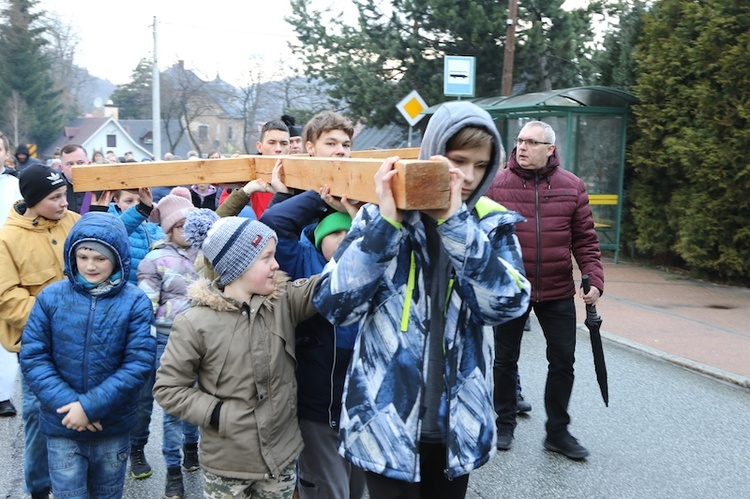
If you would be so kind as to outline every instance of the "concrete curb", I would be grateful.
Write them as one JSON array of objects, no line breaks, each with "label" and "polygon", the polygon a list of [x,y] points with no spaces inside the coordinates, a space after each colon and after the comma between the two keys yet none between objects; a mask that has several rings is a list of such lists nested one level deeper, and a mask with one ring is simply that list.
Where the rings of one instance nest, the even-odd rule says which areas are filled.
[{"label": "concrete curb", "polygon": [[[614,335],[605,331],[600,331],[602,339],[640,352],[650,356],[658,358],[679,366],[734,384],[746,389],[750,389],[750,378],[726,371],[675,355],[664,352],[659,350],[619,336]],[[588,328],[583,324],[577,324],[579,333],[584,334],[588,337],[589,333]]]}]

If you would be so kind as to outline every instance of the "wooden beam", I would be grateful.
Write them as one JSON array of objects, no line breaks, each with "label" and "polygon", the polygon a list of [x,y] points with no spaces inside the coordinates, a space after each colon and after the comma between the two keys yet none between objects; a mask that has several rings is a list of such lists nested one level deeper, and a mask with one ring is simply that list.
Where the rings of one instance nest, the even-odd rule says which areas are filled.
[{"label": "wooden beam", "polygon": [[384,159],[393,156],[399,156],[399,158],[403,160],[408,159],[418,159],[420,147],[413,147],[411,148],[385,149],[372,149],[355,151],[351,151],[351,158],[373,158]]},{"label": "wooden beam", "polygon": [[75,191],[134,189],[140,187],[153,187],[169,185],[191,185],[197,183],[222,183],[245,182],[256,177],[253,156],[241,156],[234,158],[210,159],[196,159],[175,161],[113,164],[96,164],[72,167],[73,183]]},{"label": "wooden beam", "polygon": [[[225,183],[244,182],[258,177],[270,183],[272,171],[277,159],[282,158],[284,166],[284,183],[289,187],[305,190],[316,189],[328,184],[333,195],[366,202],[377,202],[374,186],[374,176],[382,161],[378,159],[350,158],[320,158],[295,156],[245,156],[221,159],[197,159],[178,161],[77,166],[73,168],[73,184],[76,191],[112,190],[171,185],[190,185],[196,183]],[[392,183],[397,206],[405,210],[428,209],[442,209],[449,205],[449,181],[448,164],[434,161],[402,160],[395,165],[398,172]]]}]

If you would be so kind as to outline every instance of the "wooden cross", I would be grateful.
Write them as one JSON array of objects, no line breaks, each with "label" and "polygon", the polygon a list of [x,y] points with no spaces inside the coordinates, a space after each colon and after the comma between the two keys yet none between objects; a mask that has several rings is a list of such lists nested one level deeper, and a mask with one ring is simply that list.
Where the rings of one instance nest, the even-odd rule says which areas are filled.
[{"label": "wooden cross", "polygon": [[287,187],[305,190],[317,189],[327,184],[330,188],[331,194],[339,197],[345,195],[350,199],[375,203],[374,175],[382,163],[382,158],[396,155],[401,158],[396,164],[397,174],[391,183],[398,209],[409,210],[444,209],[449,205],[449,165],[443,162],[412,159],[418,156],[418,148],[362,151],[353,152],[351,158],[322,158],[300,155],[278,156],[262,156],[258,155],[216,159],[195,159],[176,161],[75,166],[72,170],[74,190],[79,191],[133,189],[144,187],[187,185],[198,183],[244,183],[257,177],[269,182],[277,159],[281,158],[284,166],[283,181]]}]

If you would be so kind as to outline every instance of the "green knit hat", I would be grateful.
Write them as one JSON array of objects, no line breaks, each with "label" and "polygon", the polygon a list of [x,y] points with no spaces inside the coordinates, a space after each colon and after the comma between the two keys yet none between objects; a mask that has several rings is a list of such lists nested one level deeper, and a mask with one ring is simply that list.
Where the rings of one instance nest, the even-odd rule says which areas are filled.
[{"label": "green knit hat", "polygon": [[335,212],[325,217],[317,226],[314,231],[315,245],[319,250],[324,237],[332,233],[342,230],[347,231],[351,228],[352,218],[347,213],[339,212]]}]

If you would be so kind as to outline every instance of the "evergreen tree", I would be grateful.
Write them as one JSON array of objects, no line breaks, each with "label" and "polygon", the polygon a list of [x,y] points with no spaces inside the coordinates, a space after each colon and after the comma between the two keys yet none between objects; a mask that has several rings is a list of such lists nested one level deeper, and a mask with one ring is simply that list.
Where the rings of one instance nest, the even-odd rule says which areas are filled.
[{"label": "evergreen tree", "polygon": [[633,90],[642,102],[633,109],[640,134],[631,149],[631,161],[637,172],[630,195],[634,202],[632,213],[638,234],[636,243],[640,249],[660,258],[685,261],[692,269],[706,277],[740,280],[750,275],[750,198],[746,195],[750,188],[750,97],[747,91],[750,85],[750,3],[738,0],[703,0],[699,2],[686,2],[682,0],[661,0],[644,18],[642,41],[636,54],[636,80]]},{"label": "evergreen tree", "polygon": [[599,51],[595,58],[595,63],[598,69],[598,81],[600,85],[617,88],[629,92],[635,80],[633,55],[642,30],[642,20],[647,10],[646,0],[622,0],[611,8],[610,14],[616,21],[604,37],[603,50]]},{"label": "evergreen tree", "polygon": [[519,2],[519,28],[517,38],[516,58],[514,62],[514,82],[521,84],[524,93],[543,91],[586,85],[591,83],[594,77],[593,52],[593,33],[591,25],[591,16],[602,11],[601,2],[589,2],[586,7],[569,10],[562,9],[565,0],[532,0]]},{"label": "evergreen tree", "polygon": [[[35,143],[41,148],[49,144],[62,131],[62,106],[59,99],[60,91],[54,89],[54,81],[50,74],[51,62],[43,49],[46,43],[44,36],[45,31],[40,21],[42,13],[34,10],[39,2],[35,0],[9,0],[2,14],[4,21],[0,27],[0,100],[2,100],[0,118],[2,125],[16,140]],[[17,131],[28,130],[28,135],[21,136]]]},{"label": "evergreen tree", "polygon": [[131,81],[123,85],[118,86],[111,96],[114,105],[119,108],[119,119],[150,119],[152,116],[152,82],[153,78],[151,62],[145,58],[140,60],[138,64],[131,74]]},{"label": "evergreen tree", "polygon": [[[332,102],[344,102],[353,118],[366,118],[368,124],[376,126],[403,122],[394,104],[415,88],[429,105],[447,100],[443,93],[443,68],[445,55],[475,56],[476,60],[476,96],[499,95],[501,85],[506,27],[507,3],[491,0],[353,0],[359,16],[356,26],[347,25],[341,12],[311,10],[309,0],[291,0],[293,13],[287,20],[295,29],[300,43],[293,49],[302,59],[308,76],[319,79],[331,87]],[[515,64],[515,74],[530,82],[547,78],[556,88],[579,85],[590,74],[586,42],[590,34],[588,23],[590,8],[567,12],[559,8],[563,0],[536,0],[537,7],[533,11],[539,22],[522,22],[518,51],[522,64]],[[548,62],[544,72],[539,69],[538,53],[546,54]]]}]

